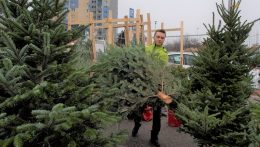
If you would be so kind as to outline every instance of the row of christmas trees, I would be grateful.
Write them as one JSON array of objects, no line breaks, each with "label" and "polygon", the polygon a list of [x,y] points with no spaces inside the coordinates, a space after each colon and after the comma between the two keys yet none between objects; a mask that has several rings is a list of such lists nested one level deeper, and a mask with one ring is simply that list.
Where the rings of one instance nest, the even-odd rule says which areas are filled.
[{"label": "row of christmas trees", "polygon": [[[169,66],[164,69],[145,55],[143,47],[114,48],[99,57],[100,58],[95,64],[91,64],[90,53],[91,44],[79,41],[84,27],[80,27],[70,31],[66,30],[66,25],[64,21],[67,11],[64,6],[67,1],[59,0],[1,0],[0,4],[3,14],[0,18],[0,146],[27,146],[68,146],[72,147],[79,146],[86,147],[115,146],[125,137],[123,132],[119,131],[114,134],[105,135],[104,129],[110,124],[115,123],[147,101],[152,101],[151,97],[162,78],[165,82],[164,90],[169,94],[174,94],[178,96],[178,108],[176,112],[183,123],[181,130],[191,134],[201,146],[238,146],[259,145],[259,104],[251,113],[251,106],[248,99],[252,91],[249,71],[259,62],[254,49],[249,49],[243,44],[255,22],[242,22],[239,13],[238,7],[225,8],[223,4],[217,5],[218,11],[224,23],[211,25],[207,26],[209,38],[205,39],[203,45],[194,61],[194,66],[187,71],[183,69]],[[69,43],[78,39],[78,44],[73,45]]]}]

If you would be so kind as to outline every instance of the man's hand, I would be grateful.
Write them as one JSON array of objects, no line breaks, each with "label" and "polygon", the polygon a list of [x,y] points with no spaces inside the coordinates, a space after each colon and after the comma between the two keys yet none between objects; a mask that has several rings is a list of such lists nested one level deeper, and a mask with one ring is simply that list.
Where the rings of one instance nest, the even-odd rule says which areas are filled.
[{"label": "man's hand", "polygon": [[164,93],[160,91],[155,95],[158,96],[164,103],[169,104],[172,102],[172,98]]}]

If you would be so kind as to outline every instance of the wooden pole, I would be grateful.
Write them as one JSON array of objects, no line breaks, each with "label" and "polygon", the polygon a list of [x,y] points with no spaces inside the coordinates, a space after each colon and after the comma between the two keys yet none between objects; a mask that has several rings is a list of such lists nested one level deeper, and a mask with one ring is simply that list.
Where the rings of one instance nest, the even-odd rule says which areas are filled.
[{"label": "wooden pole", "polygon": [[145,44],[145,40],[144,29],[143,19],[143,15],[140,15],[141,24],[140,22],[141,26],[141,41],[144,45]]},{"label": "wooden pole", "polygon": [[[114,23],[115,22],[124,22],[127,20],[124,18],[114,18],[110,21]],[[94,23],[106,23],[108,18],[101,20],[95,20]],[[128,21],[133,21],[133,22],[137,20],[137,18],[128,18]]]},{"label": "wooden pole", "polygon": [[134,41],[132,40],[134,35],[133,34],[133,30],[129,29],[129,42],[130,42]]},{"label": "wooden pole", "polygon": [[[171,31],[181,31],[181,28],[173,28],[169,29],[164,29],[166,32]],[[151,30],[151,32],[155,32],[157,30]],[[148,30],[145,30],[145,32],[148,32]]]},{"label": "wooden pole", "polygon": [[140,28],[140,23],[141,25],[140,21],[141,23],[140,13],[140,9],[137,9],[136,16],[137,19],[136,24],[136,44],[139,45],[140,43],[140,30],[141,32]]},{"label": "wooden pole", "polygon": [[161,25],[161,29],[164,29],[164,23],[162,21]]},{"label": "wooden pole", "polygon": [[[112,24],[112,28],[120,28],[125,27],[125,24]],[[103,25],[105,26],[96,26],[95,29],[107,29],[108,27],[108,25]],[[128,27],[134,27],[137,25],[135,24],[129,24],[128,22]],[[126,22],[125,20],[124,22]]]},{"label": "wooden pole", "polygon": [[151,28],[151,24],[150,13],[147,13],[147,44],[150,45],[152,44],[152,37]]},{"label": "wooden pole", "polygon": [[68,15],[68,30],[71,30],[71,12],[69,10]]},{"label": "wooden pole", "polygon": [[183,21],[181,21],[181,25],[180,29],[181,27],[180,34],[180,45],[181,59],[181,66],[183,66],[184,62],[184,55],[183,57],[184,49],[184,28]]},{"label": "wooden pole", "polygon": [[109,14],[109,16],[107,20],[108,29],[107,32],[107,41],[108,45],[112,45],[113,46],[114,45],[113,40],[113,24],[111,23],[112,21],[112,12],[110,9]]},{"label": "wooden pole", "polygon": [[94,31],[95,33],[95,27],[93,21],[94,21],[93,17],[93,13],[91,12],[90,11],[88,16],[89,16],[90,29],[89,38],[91,40],[92,44],[92,48],[93,62],[96,62],[96,45]]},{"label": "wooden pole", "polygon": [[128,20],[128,17],[128,16],[123,17],[126,19],[127,19],[128,21],[125,21],[125,45],[128,46],[129,44],[129,29],[128,22],[130,20]]}]

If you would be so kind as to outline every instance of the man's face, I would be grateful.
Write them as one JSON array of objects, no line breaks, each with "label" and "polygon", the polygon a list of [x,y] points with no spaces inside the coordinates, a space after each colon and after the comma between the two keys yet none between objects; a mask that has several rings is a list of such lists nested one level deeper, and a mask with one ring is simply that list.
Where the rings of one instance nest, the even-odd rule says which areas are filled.
[{"label": "man's face", "polygon": [[154,41],[157,46],[162,46],[165,40],[166,35],[164,33],[160,32],[156,32],[156,34],[154,36]]}]

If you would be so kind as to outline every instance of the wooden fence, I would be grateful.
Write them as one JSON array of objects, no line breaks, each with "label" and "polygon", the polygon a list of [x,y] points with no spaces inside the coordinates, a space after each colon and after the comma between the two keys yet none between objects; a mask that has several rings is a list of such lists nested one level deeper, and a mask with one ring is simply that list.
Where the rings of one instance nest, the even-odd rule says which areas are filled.
[{"label": "wooden fence", "polygon": [[[92,11],[85,14],[86,18],[88,18],[83,20],[72,22],[73,12],[69,12],[68,17],[68,29],[70,30],[72,25],[89,25],[89,38],[92,42],[93,49],[92,47],[93,60],[95,63],[96,59],[96,43],[95,34],[97,29],[106,29],[106,43],[111,46],[115,45],[114,44],[114,35],[113,30],[116,28],[124,28],[125,44],[127,46],[129,46],[133,38],[133,36],[135,36],[137,45],[141,44],[148,44],[146,45],[152,44],[152,34],[155,30],[151,30],[151,22],[150,13],[147,13],[147,19],[148,20],[144,21],[142,13],[141,15],[139,9],[137,9],[135,18],[128,18],[128,15],[123,18],[112,18],[112,11],[109,11],[109,14],[108,18],[101,20],[94,20]],[[164,23],[161,23],[161,29],[165,29],[167,31],[165,32],[175,31],[179,31],[180,33],[180,42],[181,60],[181,65],[183,65],[183,58],[184,36],[183,32],[184,32],[183,22],[182,21],[179,28],[168,28],[170,29],[164,28]],[[95,25],[98,24],[102,24],[98,26]],[[129,28],[135,28],[134,30]],[[146,25],[146,30],[145,28]],[[146,39],[145,37],[146,34]]]}]

